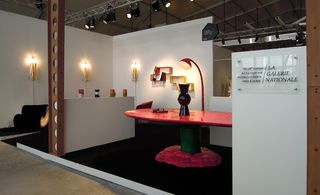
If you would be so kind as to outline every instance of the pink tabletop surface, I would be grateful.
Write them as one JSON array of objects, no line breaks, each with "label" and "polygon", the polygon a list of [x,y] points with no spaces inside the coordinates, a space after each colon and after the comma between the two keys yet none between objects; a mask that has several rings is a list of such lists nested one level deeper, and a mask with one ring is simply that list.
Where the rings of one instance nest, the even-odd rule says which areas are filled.
[{"label": "pink tabletop surface", "polygon": [[164,122],[172,123],[189,124],[199,125],[218,126],[222,126],[231,127],[232,125],[232,113],[230,112],[214,112],[195,110],[190,110],[190,116],[184,116],[180,117],[179,114],[179,110],[177,109],[164,109],[168,111],[167,113],[153,113],[152,110],[154,109],[135,109],[137,110],[133,110],[127,111],[126,110],[125,115],[132,118],[146,120]]}]

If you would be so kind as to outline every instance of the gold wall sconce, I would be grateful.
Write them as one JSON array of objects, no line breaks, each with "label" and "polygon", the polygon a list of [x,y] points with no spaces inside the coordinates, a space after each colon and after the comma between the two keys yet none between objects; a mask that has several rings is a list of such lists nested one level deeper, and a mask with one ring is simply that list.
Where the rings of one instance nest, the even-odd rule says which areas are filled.
[{"label": "gold wall sconce", "polygon": [[33,56],[29,56],[29,58],[28,56],[26,60],[28,67],[29,65],[29,79],[32,81],[34,81],[38,79],[38,60],[37,58]]},{"label": "gold wall sconce", "polygon": [[133,81],[137,82],[136,81],[138,80],[138,76],[140,65],[136,62],[134,62],[131,66],[132,80]]},{"label": "gold wall sconce", "polygon": [[84,82],[88,82],[89,81],[89,77],[91,70],[91,66],[87,61],[83,61],[85,62],[81,63],[81,67],[83,76],[83,80]]}]

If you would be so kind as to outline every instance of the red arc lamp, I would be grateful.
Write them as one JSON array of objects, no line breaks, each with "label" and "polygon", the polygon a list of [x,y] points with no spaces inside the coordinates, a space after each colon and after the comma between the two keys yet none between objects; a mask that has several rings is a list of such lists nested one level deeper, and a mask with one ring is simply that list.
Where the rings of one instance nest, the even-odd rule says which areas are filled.
[{"label": "red arc lamp", "polygon": [[199,72],[201,81],[201,85],[202,99],[202,111],[204,111],[204,87],[202,74],[200,69],[196,62],[195,63],[192,59],[188,58],[183,58],[185,59],[180,60],[180,66],[185,69],[191,69],[192,65],[192,63],[196,66]]}]

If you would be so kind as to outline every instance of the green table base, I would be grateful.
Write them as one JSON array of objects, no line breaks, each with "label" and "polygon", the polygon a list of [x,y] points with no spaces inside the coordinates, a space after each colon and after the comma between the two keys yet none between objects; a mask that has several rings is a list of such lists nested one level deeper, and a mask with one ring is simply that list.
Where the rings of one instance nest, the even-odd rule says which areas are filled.
[{"label": "green table base", "polygon": [[180,127],[180,134],[181,150],[184,152],[193,154],[201,152],[200,143],[200,130],[198,126],[182,126],[184,127]]}]

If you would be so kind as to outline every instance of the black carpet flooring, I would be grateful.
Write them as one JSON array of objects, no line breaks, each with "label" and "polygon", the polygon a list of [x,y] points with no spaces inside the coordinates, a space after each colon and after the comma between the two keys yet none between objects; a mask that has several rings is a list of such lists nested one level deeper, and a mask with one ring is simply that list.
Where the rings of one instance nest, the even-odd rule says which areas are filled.
[{"label": "black carpet flooring", "polygon": [[16,146],[17,143],[21,143],[22,144],[36,149],[44,152],[48,153],[48,130],[46,129],[44,129],[39,132],[32,134],[14,138],[3,140],[1,141],[3,142],[11,145]]},{"label": "black carpet flooring", "polygon": [[[205,145],[217,153],[222,157],[222,164],[216,167],[200,168],[180,168],[156,161],[155,157],[158,152],[169,146],[179,144],[179,128],[175,125],[169,125],[146,123],[148,124],[140,124],[136,126],[136,134],[135,138],[120,141],[90,148],[66,154],[63,158],[106,172],[137,182],[149,186],[174,194],[189,195],[232,195],[232,148],[209,145]],[[48,153],[48,131],[46,130],[35,134],[4,140],[4,142],[15,146],[17,142]]]},{"label": "black carpet flooring", "polygon": [[35,132],[40,130],[24,130],[18,129],[14,127],[9,127],[5,128],[0,128],[0,137],[4,136],[8,136],[22,134],[34,132]]},{"label": "black carpet flooring", "polygon": [[192,195],[232,195],[232,148],[209,145],[205,146],[219,154],[222,158],[222,164],[216,167],[200,168],[180,168],[156,161],[155,157],[158,152],[169,146],[179,144],[179,133],[178,126],[172,125],[146,124],[141,124],[136,127],[136,137],[129,139],[74,152],[66,154],[63,158],[91,167],[149,186],[175,194]]}]

